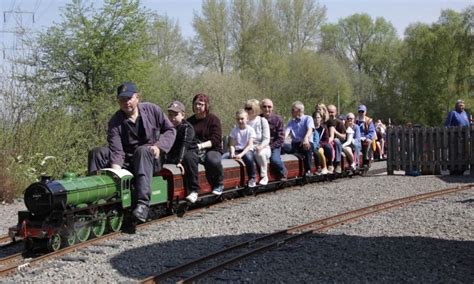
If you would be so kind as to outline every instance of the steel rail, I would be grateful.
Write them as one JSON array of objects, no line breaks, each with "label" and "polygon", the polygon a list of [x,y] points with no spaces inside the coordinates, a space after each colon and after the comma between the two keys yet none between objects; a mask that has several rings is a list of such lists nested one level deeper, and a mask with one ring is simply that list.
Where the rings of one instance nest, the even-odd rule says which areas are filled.
[{"label": "steel rail", "polygon": [[[156,283],[172,277],[208,261],[232,252],[238,249],[247,247],[251,245],[255,246],[259,242],[282,236],[287,236],[282,239],[279,239],[268,244],[265,244],[220,263],[195,274],[185,279],[178,281],[178,283],[189,283],[200,279],[213,272],[221,270],[226,266],[249,256],[266,251],[270,249],[313,233],[325,231],[336,226],[355,221],[367,216],[411,203],[435,197],[466,190],[472,188],[474,184],[435,191],[397,199],[346,212],[280,231],[247,241],[235,245],[193,260],[181,265],[167,270],[157,275],[151,276],[141,281],[141,283]],[[315,229],[304,230],[318,225],[323,225]],[[285,235],[294,233],[291,237]]]},{"label": "steel rail", "polygon": [[22,253],[20,251],[19,253],[15,253],[11,255],[4,257],[0,259],[0,266],[6,266],[6,264],[13,262],[17,259],[22,257]]},{"label": "steel rail", "polygon": [[[52,259],[91,245],[114,237],[118,237],[123,235],[126,233],[120,231],[109,233],[100,237],[91,239],[68,247],[63,248],[57,251],[31,258],[21,258],[26,261],[13,264],[5,265],[2,269],[0,266],[0,277],[8,275],[20,270],[23,267],[30,267],[48,259]],[[235,203],[245,202],[249,198],[254,198],[254,196],[245,196],[244,198],[225,200],[224,202],[216,203],[205,206],[186,212],[185,216],[190,216],[204,212],[209,209],[219,209],[219,207],[223,207],[231,205]],[[149,221],[145,223],[139,224],[135,228],[141,229],[151,225],[154,225],[181,218],[175,215],[170,215],[161,218]],[[14,256],[19,257],[23,253],[19,253]],[[0,259],[1,262],[4,259]]]},{"label": "steel rail", "polygon": [[11,241],[12,239],[10,236],[6,235],[1,237],[0,238],[0,244],[3,243],[8,242],[6,241]]}]

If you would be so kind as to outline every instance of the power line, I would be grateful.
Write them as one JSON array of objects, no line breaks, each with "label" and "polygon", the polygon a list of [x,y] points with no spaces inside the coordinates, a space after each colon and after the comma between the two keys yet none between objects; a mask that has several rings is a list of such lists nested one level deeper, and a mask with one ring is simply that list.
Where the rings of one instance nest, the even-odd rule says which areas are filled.
[{"label": "power line", "polygon": [[10,10],[8,11],[3,11],[4,24],[5,22],[6,24],[7,19],[6,15],[9,14],[19,14],[17,15],[24,14],[31,14],[33,23],[35,23],[35,16],[34,12],[15,10]]}]

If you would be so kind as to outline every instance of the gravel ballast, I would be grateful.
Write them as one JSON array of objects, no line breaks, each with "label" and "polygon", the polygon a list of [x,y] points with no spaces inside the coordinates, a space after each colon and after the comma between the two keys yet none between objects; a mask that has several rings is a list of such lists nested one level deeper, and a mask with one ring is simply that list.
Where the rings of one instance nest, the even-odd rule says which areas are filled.
[{"label": "gravel ballast", "polygon": [[[2,279],[2,282],[57,282],[72,281],[100,283],[105,282],[126,282],[135,281],[238,242],[347,211],[394,199],[470,183],[474,180],[468,177],[424,176],[415,177],[376,175],[294,187],[272,194],[258,195],[239,204],[206,211],[198,216],[186,216],[176,221],[148,227],[134,234],[107,241],[105,246],[96,246],[70,254],[65,258],[48,262]],[[474,189],[464,192],[436,198],[381,213],[331,230],[323,234],[315,235],[243,261],[202,280],[204,282],[376,282],[451,282],[474,283]],[[24,207],[21,202],[10,205],[0,205],[0,213],[4,218],[3,231],[16,222],[16,212]],[[384,163],[376,163],[373,168],[384,167]]]}]

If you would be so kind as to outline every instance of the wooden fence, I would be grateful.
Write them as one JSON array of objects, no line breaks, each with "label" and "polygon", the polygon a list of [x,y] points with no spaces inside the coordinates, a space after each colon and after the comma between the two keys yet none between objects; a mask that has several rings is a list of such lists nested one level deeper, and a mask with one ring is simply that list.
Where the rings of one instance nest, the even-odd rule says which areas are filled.
[{"label": "wooden fence", "polygon": [[425,174],[441,174],[441,171],[456,171],[460,172],[470,169],[470,174],[474,176],[474,130],[469,127],[427,128],[413,128],[391,127],[387,129],[386,139],[387,147],[387,171],[390,176],[397,170]]}]

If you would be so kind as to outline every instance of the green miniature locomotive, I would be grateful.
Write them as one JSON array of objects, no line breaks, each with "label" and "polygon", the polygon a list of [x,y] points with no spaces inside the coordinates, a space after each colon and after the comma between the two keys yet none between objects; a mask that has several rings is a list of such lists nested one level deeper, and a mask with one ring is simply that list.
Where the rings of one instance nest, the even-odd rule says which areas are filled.
[{"label": "green miniature locomotive", "polygon": [[[133,176],[128,170],[102,169],[96,176],[77,177],[73,174],[65,174],[61,180],[52,180],[47,177],[42,177],[40,181],[32,184],[25,190],[24,201],[28,211],[19,211],[19,220],[17,226],[10,228],[9,235],[15,239],[23,239],[28,250],[46,246],[47,250],[54,251],[64,246],[86,241],[91,237],[100,237],[108,230],[113,231],[119,231],[122,226],[125,214],[130,208],[132,204]],[[151,204],[155,205],[161,203],[166,204],[167,198],[167,185],[161,176],[155,176],[152,181]]]}]

